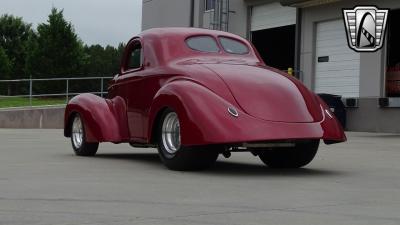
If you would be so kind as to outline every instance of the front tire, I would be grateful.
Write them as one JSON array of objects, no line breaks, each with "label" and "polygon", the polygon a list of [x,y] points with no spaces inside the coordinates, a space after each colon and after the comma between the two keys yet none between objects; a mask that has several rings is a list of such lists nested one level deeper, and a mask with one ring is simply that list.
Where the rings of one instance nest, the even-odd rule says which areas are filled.
[{"label": "front tire", "polygon": [[211,146],[187,147],[181,145],[180,125],[178,116],[172,109],[167,109],[162,114],[158,129],[158,151],[162,162],[168,169],[181,171],[190,170],[199,170],[208,168],[215,162],[219,154],[218,150]]},{"label": "front tire", "polygon": [[310,140],[312,141],[307,141],[296,143],[296,147],[280,148],[274,148],[262,151],[259,154],[260,159],[270,168],[299,168],[305,166],[311,162],[315,156],[317,152],[319,145],[319,140]]},{"label": "front tire", "polygon": [[72,120],[71,129],[71,139],[72,147],[74,151],[75,154],[79,156],[94,156],[96,153],[98,149],[99,143],[89,143],[86,141],[86,137],[84,124],[79,114],[75,114]]}]

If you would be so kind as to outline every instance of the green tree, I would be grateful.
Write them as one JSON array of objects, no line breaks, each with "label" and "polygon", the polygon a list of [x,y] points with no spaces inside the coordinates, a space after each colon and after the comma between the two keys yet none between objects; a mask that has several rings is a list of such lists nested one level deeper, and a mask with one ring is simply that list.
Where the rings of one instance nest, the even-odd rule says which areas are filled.
[{"label": "green tree", "polygon": [[35,57],[36,52],[37,54],[38,45],[37,41],[37,37],[36,33],[32,33],[32,35],[30,35],[26,43],[26,47],[27,45],[29,50],[26,53],[26,61],[24,69],[26,74],[30,77],[26,77],[28,78],[33,77],[33,74],[37,73],[35,72],[36,70],[40,65],[35,65],[36,62]]},{"label": "green tree", "polygon": [[[30,62],[28,66],[29,70],[32,71],[34,78],[49,78],[72,77],[82,74],[82,67],[84,60],[84,56],[83,45],[75,32],[73,26],[70,22],[66,21],[63,14],[63,10],[58,10],[53,7],[46,23],[39,24],[37,28],[37,36],[36,41],[32,41],[33,43],[37,43],[33,53],[30,57]],[[53,82],[39,83],[38,81],[34,91],[39,94],[48,93],[59,93],[65,91],[65,81],[51,81]]]},{"label": "green tree", "polygon": [[37,46],[32,57],[33,65],[29,67],[35,71],[34,76],[37,78],[52,78],[70,76],[76,76],[80,71],[83,60],[83,45],[75,32],[71,23],[66,21],[63,15],[63,10],[59,10],[52,8],[50,16],[49,14],[47,23],[40,24],[37,28]]},{"label": "green tree", "polygon": [[88,75],[89,76],[102,76],[102,72],[103,74],[106,69],[107,65],[105,58],[105,51],[103,47],[99,45],[93,45],[89,46],[85,46],[84,50],[86,55],[85,60],[84,74]]},{"label": "green tree", "polygon": [[90,46],[85,46],[85,63],[84,74],[91,76],[112,76],[118,73],[120,65],[120,60],[122,55],[122,51],[118,48],[108,45],[105,48],[99,45],[92,45]]},{"label": "green tree", "polygon": [[[11,67],[12,69],[11,63],[5,51],[1,46],[0,49],[0,80],[9,79],[10,77]],[[4,95],[9,94],[6,92],[7,88],[9,92],[10,90],[10,86],[9,86],[5,83],[0,83],[0,95]]]},{"label": "green tree", "polygon": [[107,73],[104,75],[111,76],[117,74],[120,66],[120,61],[118,49],[108,45],[105,49],[105,58],[107,61],[107,67],[104,72]]},{"label": "green tree", "polygon": [[30,24],[23,22],[22,18],[9,15],[5,14],[0,17],[0,46],[5,52],[8,57],[9,61],[12,66],[9,72],[10,77],[9,78],[13,79],[26,78],[27,76],[25,69],[26,62],[27,56],[30,51],[30,47],[28,41],[34,33],[32,29]]},{"label": "green tree", "polygon": [[1,46],[0,48],[0,80],[8,79],[11,77],[9,77],[11,70],[11,64],[9,59],[5,51]]},{"label": "green tree", "polygon": [[[28,41],[34,34],[30,24],[25,23],[22,18],[9,15],[5,14],[0,17],[0,47],[4,50],[3,59],[4,60],[8,61],[8,65],[4,65],[3,69],[8,70],[6,79],[17,79],[26,78],[30,76],[26,70],[26,64],[27,56],[31,51]],[[8,83],[8,94],[19,94],[26,93],[27,89],[26,85],[19,83]],[[5,60],[4,54],[8,57]],[[3,79],[4,77],[5,72],[3,70]],[[7,88],[2,87],[2,91]]]},{"label": "green tree", "polygon": [[[41,78],[53,78],[79,76],[112,76],[119,72],[120,64],[120,60],[124,50],[124,44],[120,43],[118,47],[108,46],[105,47],[98,45],[85,46],[80,40],[74,30],[73,25],[64,18],[63,11],[52,8],[51,12],[46,22],[39,25],[36,32],[31,29],[31,25],[24,22],[22,18],[9,15],[4,15],[0,17],[0,79]],[[35,81],[34,90],[35,94],[54,93],[65,92],[65,81],[39,82]],[[83,82],[77,81],[70,81],[70,91],[75,92],[99,91],[99,81],[87,81]],[[16,83],[8,85],[8,94],[22,94],[27,92],[28,88],[25,84]],[[0,87],[0,90],[6,90],[6,87]]]},{"label": "green tree", "polygon": [[[121,44],[120,42],[117,49],[118,51],[118,63],[122,58],[123,54],[125,50],[126,44],[121,42]],[[119,67],[121,65],[118,65],[118,69]]]}]

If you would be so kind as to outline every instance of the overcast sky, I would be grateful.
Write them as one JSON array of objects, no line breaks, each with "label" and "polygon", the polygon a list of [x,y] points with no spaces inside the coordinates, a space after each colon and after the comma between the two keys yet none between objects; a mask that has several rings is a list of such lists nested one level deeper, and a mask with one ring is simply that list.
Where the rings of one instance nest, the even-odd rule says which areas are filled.
[{"label": "overcast sky", "polygon": [[24,21],[32,24],[34,28],[39,24],[47,21],[47,18],[53,6],[59,9],[64,9],[64,17],[73,24],[76,32],[84,43],[89,44],[96,44],[117,46],[119,42],[127,42],[131,37],[140,32],[141,28],[141,8],[142,0],[0,0],[0,15],[7,14],[11,14],[16,16],[23,17]]}]

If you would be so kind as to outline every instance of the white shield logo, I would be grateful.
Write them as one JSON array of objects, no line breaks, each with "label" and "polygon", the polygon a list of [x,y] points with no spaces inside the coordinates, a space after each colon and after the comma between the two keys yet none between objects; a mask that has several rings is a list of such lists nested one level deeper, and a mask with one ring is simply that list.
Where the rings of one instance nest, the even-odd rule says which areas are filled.
[{"label": "white shield logo", "polygon": [[386,25],[389,9],[379,9],[374,6],[358,6],[353,9],[343,9],[343,14],[345,23],[345,27],[347,32],[348,43],[349,47],[357,52],[373,52],[378,50],[382,48],[385,36]]}]

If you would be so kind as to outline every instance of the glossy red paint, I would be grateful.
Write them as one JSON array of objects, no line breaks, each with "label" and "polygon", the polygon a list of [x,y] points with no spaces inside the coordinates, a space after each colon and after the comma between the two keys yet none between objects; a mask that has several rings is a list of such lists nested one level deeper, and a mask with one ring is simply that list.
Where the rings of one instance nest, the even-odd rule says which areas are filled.
[{"label": "glossy red paint", "polygon": [[65,136],[70,136],[71,126],[70,128],[72,116],[76,113],[79,113],[84,123],[84,126],[87,142],[113,142],[117,143],[127,141],[129,141],[126,114],[126,107],[125,103],[121,97],[116,97],[112,100],[108,99],[104,99],[92,94],[81,94],[71,99],[66,108],[64,122],[65,126],[64,131]]},{"label": "glossy red paint", "polygon": [[[278,70],[266,66],[250,43],[241,37],[224,32],[192,28],[159,28],[146,31],[134,38],[128,43],[121,65],[121,71],[110,83],[108,100],[92,95],[80,95],[72,99],[67,107],[65,115],[65,136],[69,135],[69,119],[73,113],[81,113],[87,130],[87,140],[93,142],[134,142],[148,144],[153,142],[154,132],[157,127],[158,117],[165,108],[170,108],[177,112],[181,126],[181,144],[186,145],[230,144],[259,141],[310,139],[322,139],[329,143],[341,142],[346,140],[343,130],[326,105],[300,82]],[[238,40],[247,45],[250,53],[242,55],[229,54],[222,50],[215,53],[203,53],[188,48],[185,43],[185,39],[198,35],[207,35],[217,39],[222,36]],[[129,70],[129,61],[130,51],[137,46],[142,46],[142,65],[138,68]],[[240,115],[236,118],[228,113],[228,107],[235,107]]]}]

